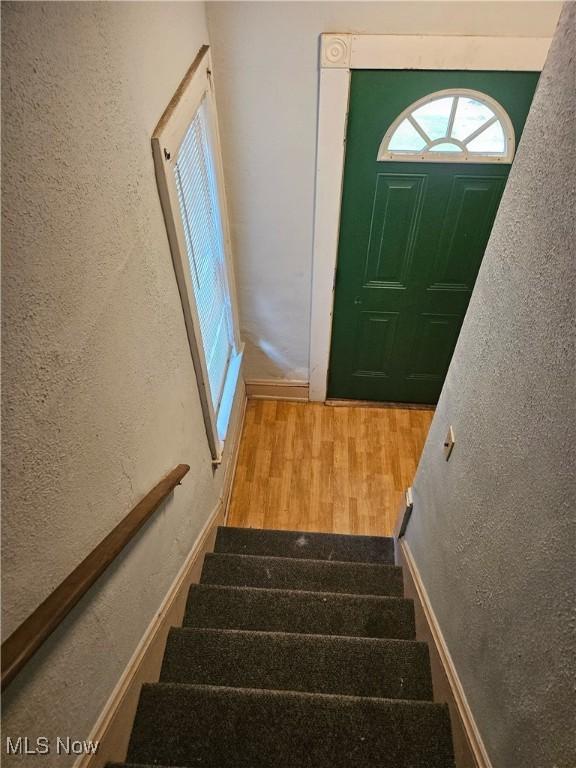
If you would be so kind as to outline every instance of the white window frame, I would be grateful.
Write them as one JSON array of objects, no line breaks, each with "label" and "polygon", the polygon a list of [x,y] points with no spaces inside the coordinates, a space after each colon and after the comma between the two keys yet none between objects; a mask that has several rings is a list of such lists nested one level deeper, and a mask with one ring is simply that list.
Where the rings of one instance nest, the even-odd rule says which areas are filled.
[{"label": "white window frame", "polygon": [[424,36],[418,35],[358,35],[346,33],[329,33],[320,35],[320,69],[316,169],[309,372],[309,400],[326,401],[332,325],[333,297],[338,244],[348,105],[352,69],[427,70],[541,71],[551,42],[549,37]]},{"label": "white window frame", "polygon": [[[220,464],[232,405],[240,375],[243,352],[243,345],[240,338],[235,284],[223,174],[215,97],[211,74],[212,70],[209,46],[205,45],[201,49],[160,120],[152,136],[152,148],[157,180],[183,311],[187,334],[194,365],[209,445],[213,463]],[[206,359],[192,283],[174,169],[180,147],[188,129],[203,101],[206,105],[207,127],[216,176],[227,281],[231,308],[235,349],[228,366],[226,379],[218,413],[213,406]]]},{"label": "white window frame", "polygon": [[[377,154],[377,161],[416,162],[484,163],[512,163],[515,151],[515,136],[512,122],[506,110],[493,98],[479,91],[468,89],[447,89],[431,93],[413,103],[397,116],[384,135]],[[389,150],[388,145],[400,124],[422,106],[437,100],[450,97],[473,99],[484,104],[493,112],[494,118],[482,125],[462,141],[447,137],[441,137],[430,141],[430,146],[449,142],[461,145],[461,152],[430,152],[427,148],[415,151],[397,150]],[[466,144],[489,127],[496,120],[501,126],[506,141],[505,152],[496,154],[468,151]],[[454,119],[457,102],[454,102],[448,126],[450,128]]]}]

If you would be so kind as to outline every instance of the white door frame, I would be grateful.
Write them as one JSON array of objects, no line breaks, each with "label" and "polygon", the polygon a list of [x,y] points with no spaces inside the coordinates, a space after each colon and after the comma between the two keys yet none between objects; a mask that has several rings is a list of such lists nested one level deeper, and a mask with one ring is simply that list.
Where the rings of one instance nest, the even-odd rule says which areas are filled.
[{"label": "white door frame", "polygon": [[334,281],[337,257],[347,118],[351,70],[356,69],[398,69],[542,71],[551,38],[478,37],[470,36],[422,36],[322,34],[320,54],[319,114],[317,145],[311,314],[309,400],[326,401],[332,320]]}]

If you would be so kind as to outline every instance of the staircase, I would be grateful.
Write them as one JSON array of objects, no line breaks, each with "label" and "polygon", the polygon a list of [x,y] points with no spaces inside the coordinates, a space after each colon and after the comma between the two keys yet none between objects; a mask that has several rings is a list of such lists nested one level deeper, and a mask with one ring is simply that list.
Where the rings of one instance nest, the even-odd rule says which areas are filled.
[{"label": "staircase", "polygon": [[402,570],[394,565],[393,540],[386,538],[219,527],[214,553],[206,555],[200,584],[191,586],[183,627],[170,630],[159,682],[143,686],[124,768],[147,766],[226,768],[454,768],[448,709],[444,704],[433,703],[428,647],[415,640],[413,603],[403,598]]}]

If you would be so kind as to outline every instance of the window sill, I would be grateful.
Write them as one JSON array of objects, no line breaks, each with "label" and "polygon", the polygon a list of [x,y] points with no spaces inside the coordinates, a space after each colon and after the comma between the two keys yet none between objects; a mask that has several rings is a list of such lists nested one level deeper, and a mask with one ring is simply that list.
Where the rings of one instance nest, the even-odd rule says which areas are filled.
[{"label": "window sill", "polygon": [[243,343],[238,352],[231,360],[229,364],[217,418],[216,427],[218,441],[217,444],[217,455],[213,460],[213,465],[221,464],[224,445],[228,430],[242,364],[244,349]]}]

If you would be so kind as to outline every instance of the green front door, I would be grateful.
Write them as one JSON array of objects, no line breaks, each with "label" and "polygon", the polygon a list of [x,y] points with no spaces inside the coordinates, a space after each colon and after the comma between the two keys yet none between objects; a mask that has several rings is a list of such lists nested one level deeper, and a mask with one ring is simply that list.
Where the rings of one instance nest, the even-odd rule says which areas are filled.
[{"label": "green front door", "polygon": [[507,162],[404,162],[377,159],[382,139],[397,117],[417,101],[433,93],[450,89],[465,89],[480,92],[497,101],[509,115],[518,143],[538,79],[538,73],[514,72],[356,71],[352,73],[337,270],[336,274],[328,396],[334,398],[433,404],[438,400],[511,165]]}]

